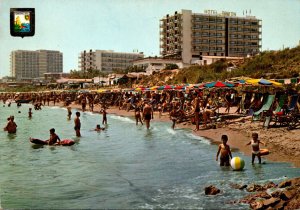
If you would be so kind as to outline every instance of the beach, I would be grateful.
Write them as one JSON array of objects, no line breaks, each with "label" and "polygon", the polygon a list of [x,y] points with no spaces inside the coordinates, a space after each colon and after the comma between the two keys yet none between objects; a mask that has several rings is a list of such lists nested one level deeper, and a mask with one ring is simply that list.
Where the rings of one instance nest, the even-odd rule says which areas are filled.
[{"label": "beach", "polygon": [[[199,131],[194,131],[196,126],[188,120],[181,123],[176,123],[174,131],[168,111],[161,114],[155,110],[149,131],[145,125],[135,124],[135,114],[133,110],[127,111],[118,107],[97,102],[92,112],[89,107],[83,112],[81,103],[74,101],[67,106],[71,108],[72,115],[71,120],[67,118],[68,110],[64,100],[55,104],[51,102],[42,106],[41,110],[34,110],[32,118],[28,118],[27,111],[33,104],[25,104],[17,108],[13,103],[11,107],[3,106],[2,111],[5,117],[14,114],[18,125],[17,135],[8,135],[3,131],[1,144],[6,162],[1,166],[4,173],[1,184],[10,196],[4,196],[2,201],[5,208],[14,208],[20,206],[30,208],[43,206],[47,203],[46,207],[81,208],[95,208],[100,205],[106,208],[188,208],[194,209],[203,208],[214,208],[215,205],[222,206],[226,209],[239,208],[248,203],[251,207],[257,205],[272,206],[275,195],[269,196],[262,205],[252,197],[247,197],[254,184],[267,192],[269,187],[275,186],[279,183],[299,176],[299,159],[296,153],[291,153],[293,147],[298,148],[296,142],[290,143],[292,138],[297,139],[298,129],[289,131],[285,128],[278,128],[262,129],[262,122],[251,122],[251,117],[235,113],[237,107],[232,107],[229,113],[225,113],[225,108],[220,108],[219,113],[222,119],[215,122],[213,128],[208,123],[208,129],[203,129],[202,124]],[[223,134],[228,135],[233,157],[241,157],[245,162],[245,169],[240,171],[234,171],[229,167],[220,167],[216,158],[217,148]],[[28,136],[46,139],[48,128],[54,128],[61,139],[67,138],[73,140],[75,144],[69,147],[59,147],[35,145],[28,143]],[[266,142],[266,146],[260,146],[270,150],[271,154],[263,157],[262,164],[255,163],[251,166],[251,146],[244,146],[249,142],[252,132],[258,132],[261,141]],[[81,138],[77,137],[73,129],[75,112],[81,112]],[[7,183],[12,171],[23,171],[17,174],[12,183],[17,183],[25,189],[26,193],[17,191]],[[213,187],[219,190],[220,196],[206,196],[206,187]],[[31,204],[30,200],[36,197],[36,192],[54,192],[53,196],[41,196]],[[33,180],[22,177],[32,177],[33,173],[51,180],[45,187],[44,179]],[[292,205],[294,201],[281,196],[276,201],[288,205]],[[108,125],[102,125],[103,107],[107,108]],[[98,133],[93,130],[97,124],[106,129]],[[76,190],[77,196],[81,197],[80,204],[75,202],[74,194]],[[21,192],[25,198],[15,201],[15,197],[20,197]],[[52,178],[53,169],[58,175]],[[15,155],[23,156],[28,158],[15,158]],[[288,132],[290,138],[284,138]],[[48,200],[55,200],[51,205]],[[11,170],[4,170],[7,166]],[[63,190],[57,192],[58,188]]]},{"label": "beach", "polygon": [[[189,122],[185,122],[176,124],[175,129],[190,129],[193,134],[199,136],[204,137],[210,140],[212,144],[217,144],[221,143],[221,136],[224,134],[228,135],[229,140],[228,143],[231,147],[234,156],[234,151],[239,151],[250,157],[251,155],[251,146],[245,146],[251,139],[252,132],[258,132],[260,140],[266,143],[266,145],[260,147],[266,148],[270,151],[270,155],[264,156],[267,160],[278,162],[287,162],[292,163],[294,167],[300,167],[300,133],[299,129],[289,130],[285,127],[277,128],[263,128],[262,122],[251,122],[251,118],[247,117],[242,117],[234,120],[227,120],[225,124],[223,123],[215,129],[201,129],[198,131],[192,131],[196,127]],[[107,110],[108,114],[113,114],[126,117],[134,117],[134,111],[121,110],[117,107],[111,107]],[[154,112],[154,118],[151,122],[151,124],[158,121],[170,123],[170,128],[172,123],[169,117],[168,113],[163,113],[160,118],[158,112]],[[72,103],[70,106],[77,109],[81,109],[81,105]],[[234,106],[229,113],[232,114],[235,112],[236,108]],[[95,107],[94,112],[99,113],[99,107]],[[224,108],[220,108],[220,113],[224,113]]]}]

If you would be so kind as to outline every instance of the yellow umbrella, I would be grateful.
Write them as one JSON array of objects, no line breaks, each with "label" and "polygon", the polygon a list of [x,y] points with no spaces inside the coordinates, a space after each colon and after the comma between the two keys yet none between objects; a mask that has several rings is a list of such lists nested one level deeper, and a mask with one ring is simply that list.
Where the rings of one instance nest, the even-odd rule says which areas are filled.
[{"label": "yellow umbrella", "polygon": [[109,92],[109,90],[103,89],[98,89],[97,92],[100,93]]},{"label": "yellow umbrella", "polygon": [[269,86],[273,86],[282,87],[282,83],[279,83],[271,80],[261,79],[249,79],[245,81],[247,82],[245,83],[248,83],[254,85],[260,85]]},{"label": "yellow umbrella", "polygon": [[158,90],[156,89],[160,86],[153,86],[148,89],[152,90]]}]

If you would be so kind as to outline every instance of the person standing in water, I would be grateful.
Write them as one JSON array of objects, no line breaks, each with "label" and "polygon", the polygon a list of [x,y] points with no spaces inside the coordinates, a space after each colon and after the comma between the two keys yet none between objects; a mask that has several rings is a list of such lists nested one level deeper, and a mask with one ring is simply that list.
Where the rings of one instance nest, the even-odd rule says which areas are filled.
[{"label": "person standing in water", "polygon": [[150,127],[150,120],[153,119],[153,113],[152,106],[148,103],[147,102],[143,109],[143,114],[144,120],[146,124],[147,129],[151,128]]},{"label": "person standing in water", "polygon": [[171,125],[172,129],[175,129],[175,125],[177,120],[177,112],[175,104],[172,109],[172,110],[169,115],[172,122],[172,127]]},{"label": "person standing in water", "polygon": [[32,118],[32,108],[29,108],[28,115],[29,118]]},{"label": "person standing in water", "polygon": [[76,116],[74,120],[74,124],[75,124],[74,130],[76,131],[76,135],[77,137],[81,137],[80,129],[81,127],[80,116],[80,112],[76,112]]},{"label": "person standing in water", "polygon": [[71,108],[72,107],[67,107],[68,114],[67,117],[68,115],[68,120],[72,119],[71,118],[72,113]]},{"label": "person standing in water", "polygon": [[16,133],[17,129],[17,126],[15,122],[14,121],[14,116],[10,116],[8,119],[7,125],[4,127],[4,130],[11,134],[12,134]]},{"label": "person standing in water", "polygon": [[102,120],[102,124],[107,124],[107,113],[105,108],[103,108],[101,112],[103,117]]},{"label": "person standing in water", "polygon": [[230,157],[232,160],[232,156],[231,152],[230,147],[227,143],[228,139],[228,136],[226,135],[222,135],[221,140],[222,140],[222,144],[219,145],[218,150],[216,157],[216,161],[218,161],[218,157],[220,153],[221,154],[220,157],[220,166],[230,166],[230,161],[229,163]]},{"label": "person standing in water", "polygon": [[138,122],[141,122],[142,126],[143,124],[140,111],[140,107],[138,106],[137,106],[135,108],[135,113],[136,125],[138,125]]},{"label": "person standing in water", "polygon": [[252,147],[252,164],[254,164],[255,157],[257,156],[259,161],[259,164],[261,164],[261,160],[260,149],[259,144],[261,144],[265,145],[265,143],[259,140],[258,139],[258,133],[254,132],[253,134],[252,132],[252,140],[245,145],[251,145]]}]

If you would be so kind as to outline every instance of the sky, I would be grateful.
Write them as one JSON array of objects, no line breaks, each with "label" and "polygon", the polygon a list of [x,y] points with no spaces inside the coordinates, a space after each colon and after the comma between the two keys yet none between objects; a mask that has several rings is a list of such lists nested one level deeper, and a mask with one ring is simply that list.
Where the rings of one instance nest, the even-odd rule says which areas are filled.
[{"label": "sky", "polygon": [[[0,76],[10,76],[10,53],[14,50],[37,50],[41,49],[54,50],[60,50],[63,54],[63,71],[68,72],[72,69],[78,69],[78,57],[80,52],[84,50],[113,50],[117,52],[131,52],[138,50],[138,52],[144,52],[145,56],[159,56],[159,20],[167,14],[171,14],[182,9],[187,9],[191,10],[195,13],[203,13],[205,9],[217,10],[218,12],[227,11],[235,12],[239,16],[243,16],[243,12],[251,10],[251,14],[262,20],[262,50],[277,50],[289,47],[294,47],[298,45],[300,41],[300,0],[0,0]],[[10,34],[10,8],[35,8],[35,36],[22,38],[18,37],[12,37]]]}]

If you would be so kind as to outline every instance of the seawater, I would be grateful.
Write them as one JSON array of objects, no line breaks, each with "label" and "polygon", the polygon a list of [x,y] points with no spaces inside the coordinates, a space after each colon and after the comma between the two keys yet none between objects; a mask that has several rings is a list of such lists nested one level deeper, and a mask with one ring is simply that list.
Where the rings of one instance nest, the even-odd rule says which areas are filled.
[{"label": "seawater", "polygon": [[[82,125],[82,138],[75,137],[73,118],[76,110],[72,110],[72,120],[68,121],[66,109],[57,107],[45,107],[40,111],[33,111],[33,118],[28,120],[28,109],[31,105],[23,105],[18,109],[14,103],[11,107],[0,107],[1,127],[5,126],[7,116],[14,115],[18,127],[17,134],[13,135],[0,131],[0,199],[2,208],[53,208],[68,209],[117,208],[157,208],[212,209],[248,208],[241,204],[234,205],[229,202],[242,198],[246,192],[230,188],[230,183],[246,184],[273,181],[277,183],[287,178],[299,176],[300,169],[285,163],[277,163],[264,160],[265,164],[252,166],[250,158],[234,151],[233,155],[242,157],[246,163],[245,170],[237,172],[230,169],[220,167],[215,159],[217,149],[217,145],[211,145],[208,140],[193,135],[190,130],[179,129],[171,130],[171,123],[156,122],[151,124],[151,129],[147,130],[144,126],[136,126],[133,118],[119,116],[108,114],[108,124],[105,131],[99,133],[91,130],[103,120],[101,115],[88,112],[82,113],[81,119]],[[28,141],[29,137],[44,139],[49,139],[49,130],[52,126],[62,139],[69,138],[76,140],[76,144],[70,147],[40,146],[33,145]],[[222,190],[222,194],[215,196],[205,196],[204,187],[212,184]]]}]

